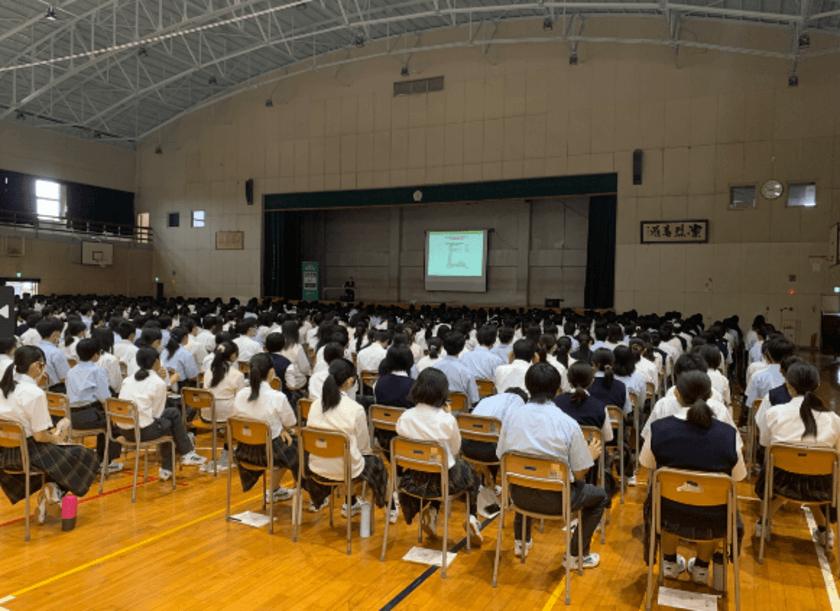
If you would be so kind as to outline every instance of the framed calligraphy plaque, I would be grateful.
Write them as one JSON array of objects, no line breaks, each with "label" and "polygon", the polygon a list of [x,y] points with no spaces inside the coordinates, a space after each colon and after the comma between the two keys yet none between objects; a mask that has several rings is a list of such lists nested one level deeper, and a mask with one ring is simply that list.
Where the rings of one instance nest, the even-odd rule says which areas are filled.
[{"label": "framed calligraphy plaque", "polygon": [[680,221],[644,221],[640,222],[641,244],[685,243],[708,243],[709,220],[682,220]]}]

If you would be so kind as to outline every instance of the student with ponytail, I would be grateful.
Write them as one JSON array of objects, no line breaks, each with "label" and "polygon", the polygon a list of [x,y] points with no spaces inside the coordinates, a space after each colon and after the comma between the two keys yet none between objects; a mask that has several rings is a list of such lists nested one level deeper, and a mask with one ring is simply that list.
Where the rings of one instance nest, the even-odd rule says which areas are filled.
[{"label": "student with ponytail", "polygon": [[[56,445],[63,441],[54,435],[45,392],[38,387],[38,383],[45,373],[46,366],[44,352],[36,346],[24,346],[15,351],[14,364],[6,369],[0,384],[0,419],[13,421],[21,425],[27,438],[27,446],[31,468],[45,471],[47,483],[41,493],[35,514],[38,523],[44,524],[47,502],[59,503],[68,490],[78,497],[85,496],[99,472],[100,462],[95,451],[79,445]],[[13,475],[6,471],[23,470],[19,448],[0,448],[0,487],[13,505],[25,498],[25,476]],[[30,494],[38,491],[41,486],[41,477],[33,477],[30,481]]]},{"label": "student with ponytail", "polygon": [[87,331],[87,325],[83,322],[79,320],[69,321],[65,330],[61,348],[66,358],[78,361],[78,355],[76,351],[76,346],[81,339],[85,338]]},{"label": "student with ponytail", "polygon": [[[237,392],[234,401],[233,416],[255,419],[263,422],[270,427],[272,438],[274,466],[291,471],[293,477],[297,480],[299,465],[297,445],[288,430],[296,425],[296,416],[283,392],[272,389],[270,383],[276,377],[273,360],[268,353],[260,353],[252,357],[249,362],[249,385]],[[234,451],[237,460],[265,466],[267,462],[264,442],[254,444],[238,444]],[[249,470],[239,467],[239,475],[243,490],[247,493],[259,480],[262,472]],[[294,493],[294,489],[288,489],[280,485],[276,490],[266,492],[266,502],[277,502],[291,499]]]},{"label": "student with ponytail", "polygon": [[[757,421],[760,432],[760,444],[765,447],[778,443],[797,444],[830,448],[840,451],[840,417],[815,394],[820,382],[818,370],[810,364],[794,363],[787,370],[785,383],[792,398],[788,403],[771,407],[766,412],[763,419]],[[824,503],[832,500],[832,476],[812,476],[793,474],[780,469],[774,469],[773,492],[805,504],[814,503]],[[817,527],[816,538],[824,548],[830,549],[834,542],[833,532],[826,528],[827,522],[825,515],[815,507],[813,513]],[[755,486],[755,492],[763,498],[766,481],[766,474],[763,467]],[[771,503],[770,514],[772,525],[772,516],[785,502],[777,498]],[[761,536],[763,529],[760,520],[756,527],[756,536]],[[836,522],[836,512],[832,511],[831,521]]]},{"label": "student with ponytail", "polygon": [[428,355],[424,356],[416,365],[418,372],[422,373],[426,369],[433,366],[441,357],[441,352],[443,345],[442,339],[438,337],[430,337],[427,341],[428,351]]},{"label": "student with ponytail", "polygon": [[[733,425],[717,420],[707,401],[711,396],[711,380],[704,370],[689,370],[678,375],[675,395],[681,407],[678,413],[653,422],[639,458],[640,464],[652,470],[661,467],[730,474],[738,482],[748,474],[741,453],[738,432]],[[688,569],[696,583],[707,584],[709,576],[709,565],[721,539],[725,539],[727,532],[727,509],[725,505],[708,507],[689,506],[663,499],[661,503],[662,527],[661,543],[664,559],[662,570],[664,577],[675,578],[686,569],[685,559],[676,553],[679,539],[697,540],[697,557],[689,560]],[[649,491],[643,510],[645,522],[645,540],[649,540],[652,512],[652,499]],[[742,536],[744,528],[738,518],[738,537]]]},{"label": "student with ponytail", "polygon": [[147,326],[142,329],[140,337],[136,342],[137,349],[133,354],[129,355],[128,360],[125,361],[127,365],[127,377],[132,377],[139,370],[139,366],[137,362],[137,352],[142,348],[150,348],[155,350],[158,354],[162,347],[162,334],[160,329],[153,326]]},{"label": "student with ponytail", "polygon": [[[626,416],[632,412],[632,405],[626,385],[621,381],[615,379],[615,356],[612,350],[605,348],[599,348],[593,353],[591,361],[595,374],[595,381],[589,390],[590,394],[601,400],[607,405],[615,405],[623,408],[623,412]],[[644,394],[641,394],[640,400],[644,399]]]},{"label": "student with ponytail", "polygon": [[[181,457],[181,464],[187,466],[200,466],[207,460],[195,452],[186,430],[180,409],[166,406],[167,383],[160,376],[167,376],[161,365],[157,350],[150,347],[143,347],[138,350],[135,357],[137,372],[124,380],[119,398],[133,401],[137,408],[139,418],[141,441],[146,441],[169,435],[173,437],[176,451]],[[173,468],[171,454],[168,447],[161,448],[162,464],[159,474],[161,480],[166,481],[171,477]],[[120,433],[129,441],[134,441],[134,430],[120,429]]]},{"label": "student with ponytail", "polygon": [[[330,363],[328,375],[323,383],[321,398],[311,405],[307,425],[312,427],[342,432],[347,435],[350,445],[351,475],[353,479],[362,479],[370,485],[377,507],[384,507],[386,500],[388,471],[381,457],[371,453],[369,431],[366,415],[362,405],[351,399],[347,394],[357,381],[356,369],[352,362],[344,358],[337,358]],[[323,478],[336,481],[344,481],[344,458],[323,458],[310,455],[308,467],[314,473]],[[311,510],[318,511],[327,501],[331,490],[312,481],[310,485]],[[349,508],[343,503],[342,514],[345,518],[361,513],[361,501],[353,497]],[[390,517],[392,523],[396,522],[397,514],[396,508]]]},{"label": "student with ponytail", "polygon": [[[234,412],[234,403],[236,394],[247,386],[244,376],[235,364],[238,357],[238,350],[236,344],[229,342],[224,342],[215,349],[210,367],[204,376],[204,387],[210,391],[214,396],[216,412],[216,421],[223,424]],[[216,468],[223,470],[229,469],[229,448],[225,443]],[[201,467],[202,471],[208,472],[214,470],[214,461],[210,461]],[[200,418],[208,423],[211,416],[209,409],[203,409]]]},{"label": "student with ponytail", "polygon": [[636,370],[637,358],[632,349],[622,343],[612,350],[615,360],[613,372],[615,376],[615,382],[620,382],[624,384],[628,392],[635,392],[642,404],[646,396],[646,384],[645,380]]},{"label": "student with ponytail", "polygon": [[591,362],[593,354],[593,351],[589,348],[592,346],[593,340],[589,334],[584,332],[578,336],[578,349],[571,354],[573,358],[579,361]]},{"label": "student with ponytail", "polygon": [[170,332],[169,340],[161,356],[161,363],[167,371],[174,370],[174,375],[171,376],[170,383],[177,383],[178,393],[183,388],[188,385],[190,380],[199,378],[200,371],[191,352],[186,348],[189,338],[188,332],[182,327],[177,327]]},{"label": "student with ponytail", "polygon": [[568,382],[572,391],[558,395],[553,399],[556,406],[582,426],[594,426],[601,429],[604,443],[612,441],[613,437],[612,427],[606,409],[606,404],[601,400],[593,396],[588,392],[595,379],[593,367],[587,363],[577,362],[570,367],[568,374]]}]

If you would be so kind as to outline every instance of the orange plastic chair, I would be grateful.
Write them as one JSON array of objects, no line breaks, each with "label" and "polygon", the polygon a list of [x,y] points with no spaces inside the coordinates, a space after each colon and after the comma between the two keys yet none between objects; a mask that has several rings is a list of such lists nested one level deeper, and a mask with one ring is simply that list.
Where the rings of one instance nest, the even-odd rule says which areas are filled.
[{"label": "orange plastic chair", "polygon": [[6,420],[0,420],[0,448],[20,448],[23,470],[16,470],[4,469],[6,473],[15,475],[20,474],[25,476],[25,541],[30,541],[30,479],[32,475],[41,475],[41,489],[45,486],[46,473],[39,469],[35,469],[31,467],[25,431],[20,424]]}]

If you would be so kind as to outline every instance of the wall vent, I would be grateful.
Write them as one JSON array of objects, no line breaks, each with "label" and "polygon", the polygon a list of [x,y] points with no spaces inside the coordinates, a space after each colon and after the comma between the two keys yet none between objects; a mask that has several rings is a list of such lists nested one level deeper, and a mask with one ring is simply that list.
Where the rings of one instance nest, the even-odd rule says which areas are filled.
[{"label": "wall vent", "polygon": [[441,76],[424,79],[419,79],[408,81],[394,82],[394,97],[427,93],[441,91],[444,89],[444,77]]}]

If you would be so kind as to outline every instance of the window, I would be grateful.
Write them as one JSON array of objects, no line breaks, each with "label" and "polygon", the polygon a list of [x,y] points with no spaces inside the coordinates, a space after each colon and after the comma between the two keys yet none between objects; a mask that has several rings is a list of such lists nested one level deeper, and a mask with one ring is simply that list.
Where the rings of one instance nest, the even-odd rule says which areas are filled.
[{"label": "window", "polygon": [[61,215],[61,184],[56,182],[45,180],[35,180],[36,204],[36,214],[40,219],[49,220],[57,220]]},{"label": "window", "polygon": [[753,185],[746,185],[744,186],[734,186],[730,187],[730,199],[729,210],[737,210],[755,208],[756,204],[756,187]]},{"label": "window", "polygon": [[787,207],[816,207],[816,184],[813,182],[804,182],[802,183],[790,183],[788,187],[788,196]]},{"label": "window", "polygon": [[145,212],[143,213],[139,213],[137,217],[137,241],[140,243],[148,243],[149,239],[149,233],[148,229],[150,225],[150,213]]},{"label": "window", "polygon": [[168,222],[167,226],[171,228],[175,227],[179,227],[180,223],[180,214],[176,212],[177,213],[168,213]]},{"label": "window", "polygon": [[192,212],[192,227],[197,228],[201,228],[205,227],[205,211],[201,210],[196,210]]}]

